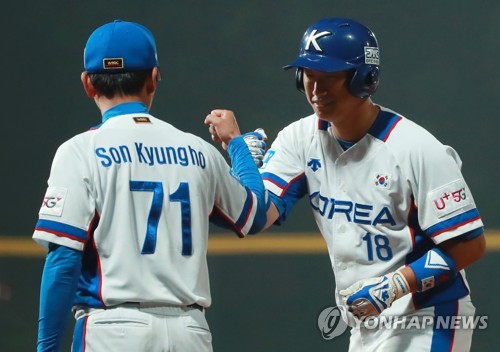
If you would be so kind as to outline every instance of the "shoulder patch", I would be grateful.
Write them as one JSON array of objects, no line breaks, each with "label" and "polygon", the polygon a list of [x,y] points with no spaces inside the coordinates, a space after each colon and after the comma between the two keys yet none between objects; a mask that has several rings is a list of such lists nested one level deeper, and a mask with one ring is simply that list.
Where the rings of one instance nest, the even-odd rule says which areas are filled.
[{"label": "shoulder patch", "polygon": [[428,201],[432,203],[430,205],[439,219],[454,212],[471,204],[472,200],[464,180],[463,179],[459,179],[429,192]]},{"label": "shoulder patch", "polygon": [[49,187],[47,190],[40,209],[39,214],[42,215],[62,216],[63,209],[65,200],[67,193],[67,189],[63,188]]}]

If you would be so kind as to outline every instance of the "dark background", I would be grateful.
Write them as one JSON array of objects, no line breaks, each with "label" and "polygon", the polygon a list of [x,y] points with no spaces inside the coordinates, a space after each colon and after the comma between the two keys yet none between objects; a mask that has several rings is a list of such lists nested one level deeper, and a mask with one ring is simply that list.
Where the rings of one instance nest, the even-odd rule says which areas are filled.
[{"label": "dark background", "polygon": [[[491,0],[476,2],[463,0],[421,1],[310,0],[304,1],[192,1],[27,1],[11,3],[1,11],[2,52],[1,56],[3,121],[1,130],[0,149],[3,169],[0,175],[4,195],[0,207],[0,234],[30,238],[44,192],[53,154],[62,142],[100,122],[99,113],[93,102],[86,97],[80,83],[84,45],[91,32],[97,27],[116,18],[143,23],[152,30],[156,38],[163,79],[159,86],[151,114],[210,140],[202,119],[214,108],[228,108],[235,111],[242,132],[264,126],[271,142],[281,128],[311,111],[304,97],[294,87],[293,74],[280,68],[295,57],[302,34],[310,24],[324,17],[352,17],[367,25],[377,36],[381,52],[381,83],[373,101],[399,112],[425,127],[444,143],[453,146],[462,158],[464,175],[473,193],[487,230],[500,228],[498,209],[500,169],[497,133],[500,129],[497,107],[500,96],[498,88],[500,45],[500,2]],[[290,256],[210,257],[214,307],[206,314],[213,329],[215,351],[315,351],[336,349],[345,340],[323,341],[316,327],[317,316],[324,307],[332,304],[333,276],[327,256]],[[39,278],[44,260],[0,258],[0,282],[8,282],[15,289],[9,302],[0,301],[0,351],[34,350]],[[485,299],[484,305],[477,303],[479,311],[488,312],[493,300],[484,271],[498,263],[498,255],[490,252],[486,259],[471,266],[469,278],[478,297]],[[308,205],[301,201],[285,225],[270,231],[291,233],[316,230]],[[492,340],[493,329],[476,333],[477,350],[484,350]],[[500,314],[497,304],[493,319]]]}]

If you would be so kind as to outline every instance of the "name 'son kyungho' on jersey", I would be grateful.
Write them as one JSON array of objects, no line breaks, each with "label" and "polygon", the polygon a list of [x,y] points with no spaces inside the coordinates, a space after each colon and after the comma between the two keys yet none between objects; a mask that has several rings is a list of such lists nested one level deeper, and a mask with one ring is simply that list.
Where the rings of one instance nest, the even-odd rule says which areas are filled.
[{"label": "name 'son kyungho' on jersey", "polygon": [[150,166],[161,165],[172,165],[187,166],[191,165],[198,166],[203,169],[207,166],[204,154],[190,146],[185,147],[173,146],[147,146],[140,142],[134,142],[133,146],[124,145],[109,147],[95,147],[95,154],[100,160],[100,164],[105,167],[109,167],[114,164],[138,163]]}]

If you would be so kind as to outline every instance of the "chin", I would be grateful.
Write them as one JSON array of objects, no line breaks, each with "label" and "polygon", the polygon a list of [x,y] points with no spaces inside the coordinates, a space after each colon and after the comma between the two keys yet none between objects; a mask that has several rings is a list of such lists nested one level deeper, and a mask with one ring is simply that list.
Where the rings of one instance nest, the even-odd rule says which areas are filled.
[{"label": "chin", "polygon": [[315,109],[314,110],[315,113],[320,119],[331,122],[333,119],[334,113],[331,111],[326,111]]}]

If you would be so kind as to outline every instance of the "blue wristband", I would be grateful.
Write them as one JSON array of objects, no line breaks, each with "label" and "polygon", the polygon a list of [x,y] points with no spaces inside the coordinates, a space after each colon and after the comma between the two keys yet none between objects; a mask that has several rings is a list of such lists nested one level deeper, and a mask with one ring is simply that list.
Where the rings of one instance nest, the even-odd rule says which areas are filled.
[{"label": "blue wristband", "polygon": [[425,291],[434,287],[456,276],[457,272],[456,266],[452,258],[443,251],[438,248],[434,248],[417,260],[409,265],[415,274],[418,288],[419,291]]}]

